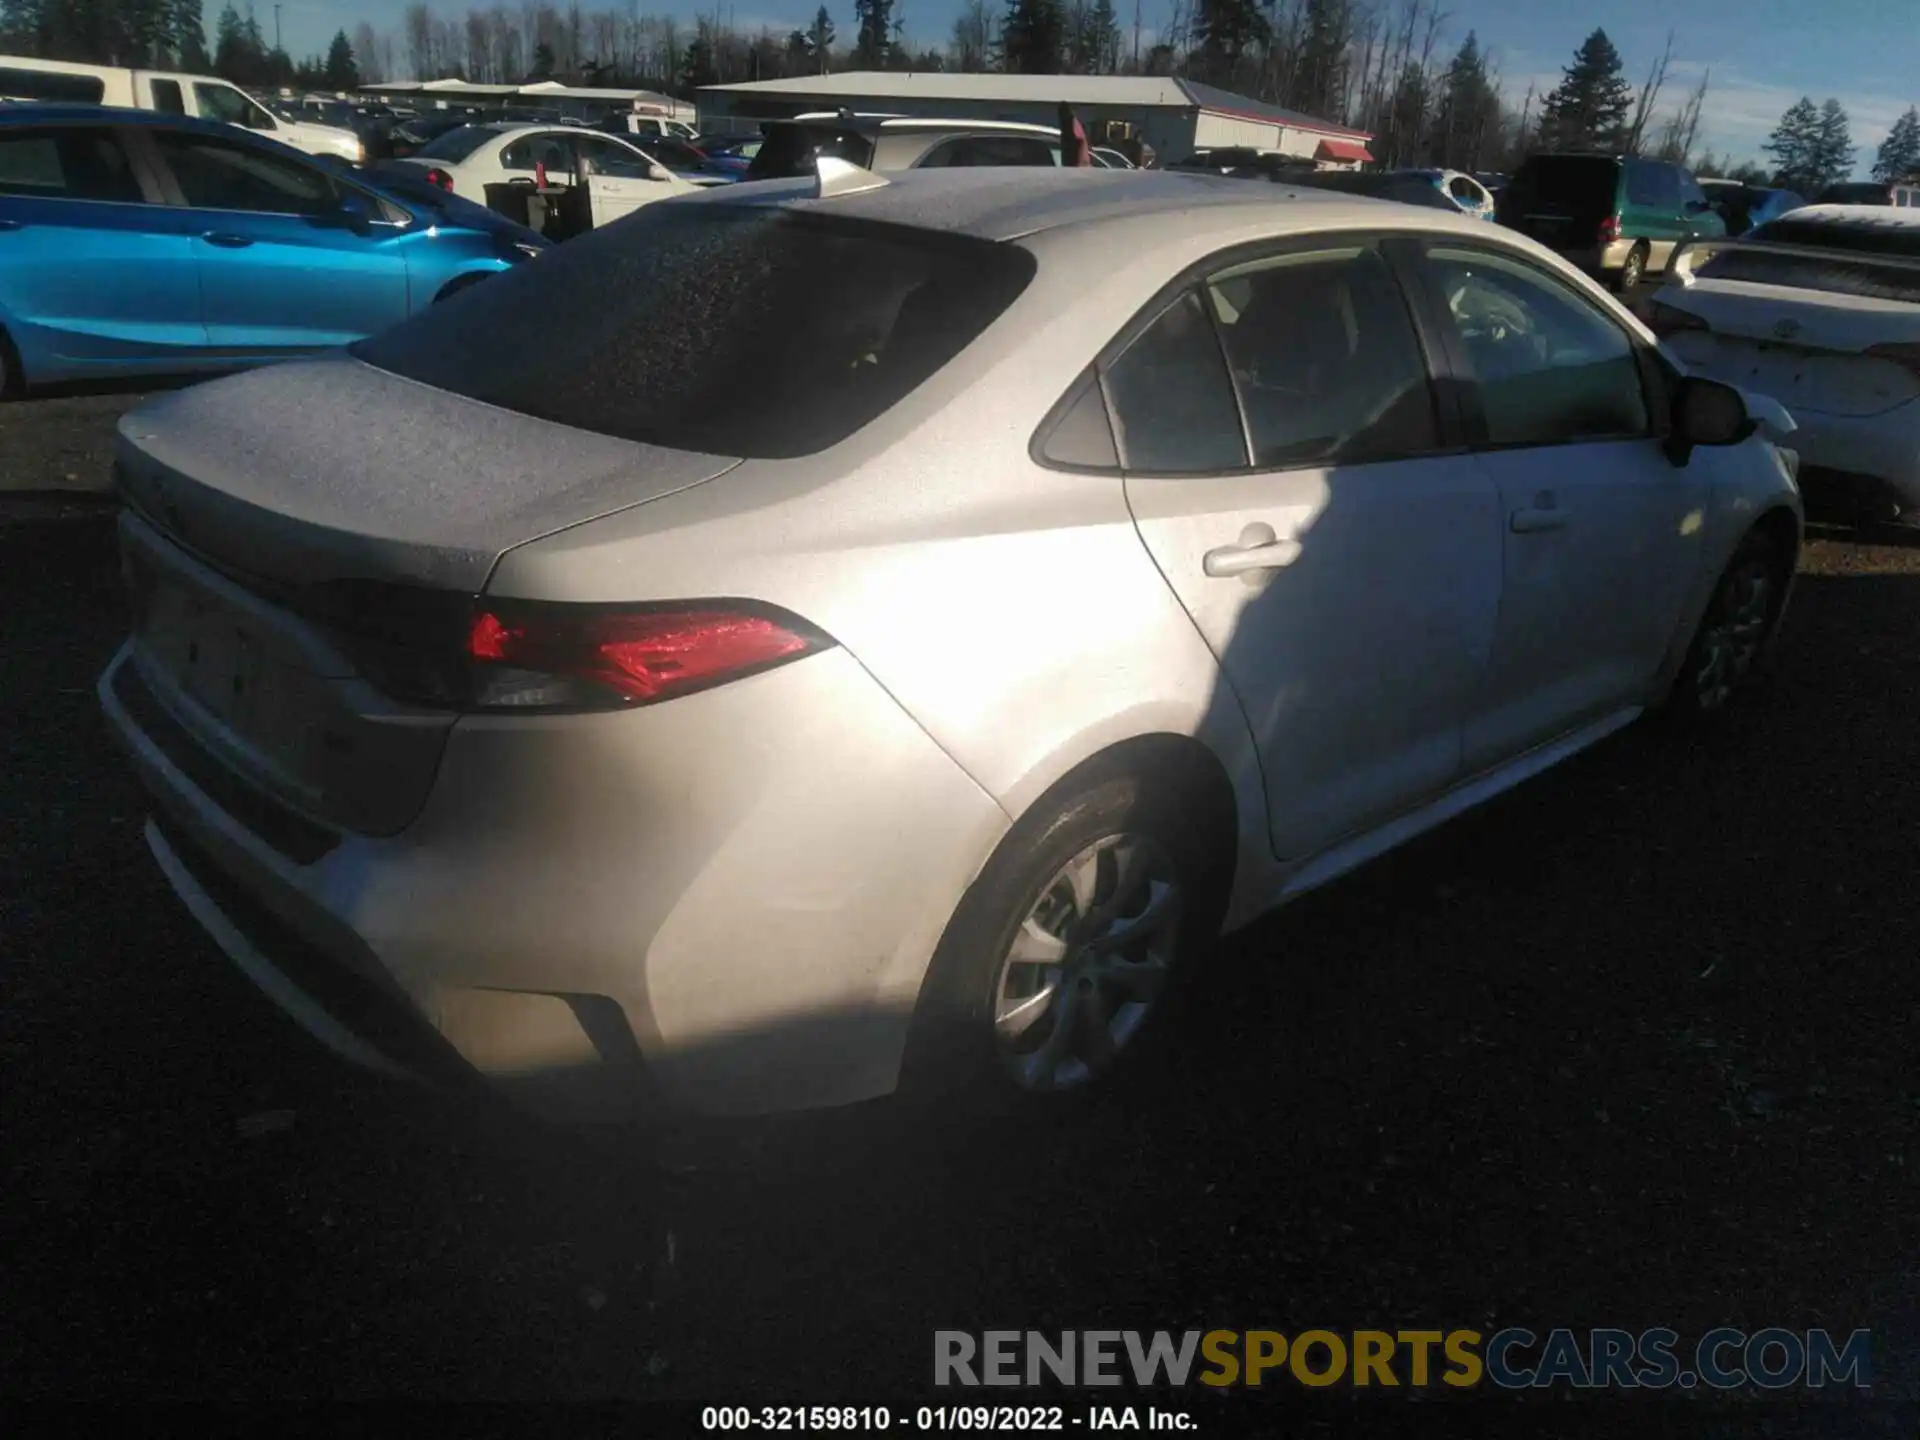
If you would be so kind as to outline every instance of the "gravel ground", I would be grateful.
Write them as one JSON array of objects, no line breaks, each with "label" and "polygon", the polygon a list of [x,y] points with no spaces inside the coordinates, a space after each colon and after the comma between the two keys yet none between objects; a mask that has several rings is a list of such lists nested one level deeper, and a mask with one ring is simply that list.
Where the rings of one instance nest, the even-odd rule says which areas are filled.
[{"label": "gravel ground", "polygon": [[[1920,545],[1817,540],[1810,546],[1775,679],[1726,734],[1688,746],[1636,731],[1259,926],[1234,944],[1177,1019],[1167,1057],[1099,1104],[1031,1121],[926,1123],[886,1105],[704,1135],[691,1173],[662,1169],[639,1140],[607,1145],[358,1075],[312,1045],[227,965],[166,891],[139,838],[140,799],[107,743],[90,688],[124,624],[105,512],[0,510],[0,867],[0,991],[7,1254],[0,1388],[8,1395],[655,1397],[844,1403],[923,1389],[934,1327],[1671,1326],[1688,1336],[1718,1325],[1873,1328],[1879,1393],[1920,1396],[1920,1071],[1912,1056],[1920,993],[1909,910],[1919,757]],[[1855,1408],[1817,1434],[1913,1433],[1911,1418]],[[1787,1433],[1800,1412],[1768,1405],[1726,1433]]]},{"label": "gravel ground", "polygon": [[130,391],[41,397],[25,401],[0,402],[0,491],[66,494],[106,491],[111,484],[113,425],[120,415],[146,397],[146,391]]}]

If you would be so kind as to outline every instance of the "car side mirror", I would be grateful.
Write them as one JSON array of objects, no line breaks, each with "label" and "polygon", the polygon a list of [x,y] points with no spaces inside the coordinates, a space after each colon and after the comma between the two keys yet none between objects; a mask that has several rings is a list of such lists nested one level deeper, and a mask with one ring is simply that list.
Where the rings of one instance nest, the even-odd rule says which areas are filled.
[{"label": "car side mirror", "polygon": [[1671,429],[1667,444],[1669,458],[1677,465],[1685,465],[1694,446],[1726,446],[1740,443],[1754,434],[1759,425],[1749,413],[1744,397],[1734,387],[1691,375],[1680,380],[1673,397]]},{"label": "car side mirror", "polygon": [[340,223],[355,231],[363,231],[370,226],[374,218],[373,206],[366,196],[356,191],[348,190],[341,193],[336,210]]}]

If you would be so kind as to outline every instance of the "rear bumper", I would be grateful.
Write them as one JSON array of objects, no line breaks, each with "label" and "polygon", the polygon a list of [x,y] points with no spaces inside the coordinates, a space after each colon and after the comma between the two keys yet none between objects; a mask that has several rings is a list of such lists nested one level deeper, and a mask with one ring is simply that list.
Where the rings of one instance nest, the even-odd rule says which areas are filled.
[{"label": "rear bumper", "polygon": [[139,678],[130,643],[101,678],[100,703],[155,802],[147,841],[177,894],[227,955],[288,1014],[335,1051],[365,1066],[434,1080],[483,1078],[526,1107],[563,1120],[629,1119],[653,1107],[735,1115],[853,1102],[894,1088],[921,979],[951,912],[1008,822],[1002,810],[923,734],[849,655],[837,650],[661,707],[613,715],[462,720],[455,728],[426,808],[404,833],[383,839],[347,834],[303,863],[241,806],[210,794],[203,763],[141,721],[127,699]]}]

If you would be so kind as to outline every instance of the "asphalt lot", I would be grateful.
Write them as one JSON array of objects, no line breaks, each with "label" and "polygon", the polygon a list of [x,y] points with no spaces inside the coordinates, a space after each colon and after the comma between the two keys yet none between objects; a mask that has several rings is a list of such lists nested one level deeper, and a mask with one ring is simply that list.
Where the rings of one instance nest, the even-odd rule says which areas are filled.
[{"label": "asphalt lot", "polygon": [[[1482,1327],[1873,1328],[1878,1392],[1920,1398],[1920,996],[1912,908],[1920,755],[1920,545],[1817,540],[1809,547],[1774,680],[1724,735],[1691,744],[1636,731],[1265,923],[1233,944],[1178,1019],[1167,1056],[1098,1104],[1026,1120],[927,1121],[889,1105],[703,1133],[688,1171],[633,1137],[605,1144],[358,1075],[319,1050],[233,972],[166,891],[139,838],[141,802],[105,738],[91,689],[124,624],[105,513],[0,500],[0,1003],[8,1282],[0,1299],[0,1390],[13,1397],[654,1397],[844,1403],[925,1388],[934,1328]],[[36,464],[30,405],[0,408],[0,467]],[[1855,1410],[1819,1434],[1911,1434],[1910,1419]],[[1789,1433],[1775,1405],[1727,1433]]]}]

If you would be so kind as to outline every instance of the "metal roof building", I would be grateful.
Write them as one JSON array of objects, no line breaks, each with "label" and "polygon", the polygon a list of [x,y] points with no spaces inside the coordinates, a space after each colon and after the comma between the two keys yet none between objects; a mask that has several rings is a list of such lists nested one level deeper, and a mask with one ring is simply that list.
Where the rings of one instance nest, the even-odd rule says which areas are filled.
[{"label": "metal roof building", "polygon": [[431,105],[436,102],[457,102],[498,106],[516,103],[536,104],[568,114],[595,114],[610,111],[632,111],[691,119],[693,108],[669,96],[645,90],[569,86],[555,80],[523,85],[476,84],[452,77],[427,82],[409,81],[364,85],[359,93],[393,99],[410,99]]},{"label": "metal roof building", "polygon": [[997,74],[854,71],[705,87],[699,93],[702,128],[750,129],[753,121],[840,108],[932,118],[996,119],[1054,124],[1060,102],[1069,103],[1095,143],[1141,138],[1164,159],[1177,159],[1197,149],[1238,147],[1318,158],[1323,164],[1351,167],[1370,159],[1367,133],[1180,77]]}]

